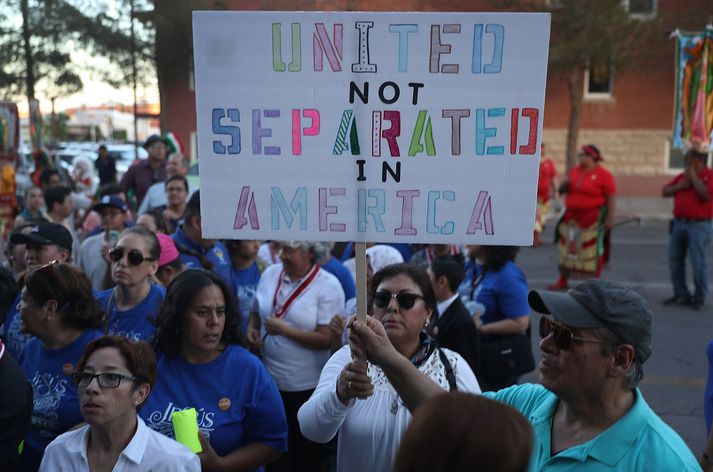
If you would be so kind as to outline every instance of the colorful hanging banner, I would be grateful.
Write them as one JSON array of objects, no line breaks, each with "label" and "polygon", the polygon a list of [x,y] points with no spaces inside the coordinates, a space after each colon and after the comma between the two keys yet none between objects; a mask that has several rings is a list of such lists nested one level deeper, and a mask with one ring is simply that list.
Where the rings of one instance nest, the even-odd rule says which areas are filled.
[{"label": "colorful hanging banner", "polygon": [[713,149],[713,27],[708,26],[705,31],[692,33],[680,32],[676,33],[676,80],[673,135],[672,146],[676,148],[682,148],[691,143],[696,142],[705,147]]},{"label": "colorful hanging banner", "polygon": [[32,99],[29,102],[29,123],[32,146],[33,150],[41,149],[44,146],[42,133],[42,116],[38,100]]},{"label": "colorful hanging banner", "polygon": [[19,119],[17,105],[12,102],[0,102],[0,235],[7,236],[12,227],[16,207],[15,190],[15,173],[19,143]]}]

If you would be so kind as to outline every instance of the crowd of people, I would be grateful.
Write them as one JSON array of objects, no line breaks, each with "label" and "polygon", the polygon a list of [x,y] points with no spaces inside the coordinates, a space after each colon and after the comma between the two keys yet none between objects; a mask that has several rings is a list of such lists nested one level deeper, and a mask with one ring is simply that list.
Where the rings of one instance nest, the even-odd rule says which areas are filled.
[{"label": "crowd of people", "polygon": [[[505,246],[367,244],[367,318],[357,322],[354,245],[306,241],[215,240],[203,237],[199,193],[186,179],[190,162],[181,153],[170,153],[165,138],[151,135],[145,143],[149,157],[132,165],[120,179],[105,146],[99,149],[96,165],[101,185],[92,205],[77,213],[69,183],[50,165],[38,175],[38,187],[29,188],[6,246],[4,267],[0,271],[0,409],[7,433],[0,438],[0,470],[44,470],[364,471],[471,470],[506,471],[565,469],[608,470],[698,470],[699,465],[685,444],[647,405],[637,386],[651,351],[651,309],[638,293],[600,278],[607,257],[608,233],[614,225],[615,179],[601,165],[603,155],[593,144],[582,147],[578,162],[558,188],[552,162],[542,159],[534,237],[537,246],[553,199],[562,198],[566,208],[555,229],[561,278],[547,291],[532,291],[517,262],[518,248]],[[676,200],[670,257],[675,296],[666,303],[704,305],[707,269],[695,257],[710,240],[694,239],[701,225],[686,213],[694,197],[703,201],[710,228],[711,173],[692,153],[690,169],[662,190]],[[540,385],[518,384],[537,365],[530,341],[533,321],[541,337]],[[176,414],[194,410],[193,442],[182,444]],[[689,294],[682,274],[686,248],[693,260],[695,293]],[[571,277],[588,279],[569,288]]]}]

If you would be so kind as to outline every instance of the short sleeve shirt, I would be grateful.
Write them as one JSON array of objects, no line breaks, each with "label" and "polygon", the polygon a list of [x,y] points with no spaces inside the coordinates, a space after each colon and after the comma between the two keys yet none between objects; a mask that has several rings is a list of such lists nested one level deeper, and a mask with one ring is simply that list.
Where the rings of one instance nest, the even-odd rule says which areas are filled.
[{"label": "short sleeve shirt", "polygon": [[599,208],[605,205],[608,197],[616,194],[616,187],[614,178],[610,172],[599,165],[591,170],[582,169],[579,165],[573,168],[569,171],[568,183],[568,190],[565,203],[568,210],[591,210]]},{"label": "short sleeve shirt", "polygon": [[109,289],[98,293],[97,300],[101,310],[106,311],[107,303],[109,303],[109,315],[108,332],[112,335],[120,335],[133,340],[149,341],[156,329],[151,320],[158,315],[159,308],[161,303],[165,297],[165,288],[158,285],[152,284],[148,295],[136,306],[127,310],[118,310],[116,306],[116,301],[111,295],[115,289]]},{"label": "short sleeve shirt", "polygon": [[556,170],[553,161],[550,159],[544,159],[540,164],[539,171],[537,195],[538,199],[545,201],[549,200],[550,196],[551,183],[556,175]]},{"label": "short sleeve shirt", "polygon": [[530,311],[528,300],[528,286],[524,274],[514,262],[509,261],[497,272],[485,272],[480,282],[475,289],[474,299],[485,306],[485,312],[481,318],[482,324],[487,324],[505,319],[514,319],[529,315]]},{"label": "short sleeve shirt", "polygon": [[287,427],[284,409],[280,395],[271,377],[259,359],[240,346],[230,344],[217,358],[206,364],[190,364],[178,356],[174,357],[159,353],[157,364],[158,379],[140,413],[150,428],[171,438],[175,437],[171,417],[174,412],[193,407],[198,413],[198,429],[207,437],[218,455],[222,456],[254,442],[264,444],[283,453],[287,448]]},{"label": "short sleeve shirt", "polygon": [[[674,217],[679,218],[699,220],[705,220],[713,218],[713,169],[705,168],[698,173],[699,180],[707,187],[709,194],[712,198],[707,201],[703,201],[692,186],[687,189],[679,191],[673,196],[674,206],[673,211]],[[667,187],[677,184],[685,178],[685,174],[681,173],[664,186]]]}]

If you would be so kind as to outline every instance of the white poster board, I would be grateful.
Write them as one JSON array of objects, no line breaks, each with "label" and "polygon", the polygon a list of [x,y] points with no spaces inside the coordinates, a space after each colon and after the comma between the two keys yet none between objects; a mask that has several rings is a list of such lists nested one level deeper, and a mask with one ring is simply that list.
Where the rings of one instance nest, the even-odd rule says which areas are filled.
[{"label": "white poster board", "polygon": [[551,16],[541,13],[220,12],[193,12],[198,149],[200,164],[202,229],[206,238],[453,243],[528,245],[532,243]]}]

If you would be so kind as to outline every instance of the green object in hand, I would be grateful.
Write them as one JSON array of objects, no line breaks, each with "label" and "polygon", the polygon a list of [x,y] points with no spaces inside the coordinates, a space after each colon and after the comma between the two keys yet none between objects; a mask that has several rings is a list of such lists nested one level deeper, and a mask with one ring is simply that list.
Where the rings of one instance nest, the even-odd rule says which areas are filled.
[{"label": "green object in hand", "polygon": [[197,413],[194,407],[179,411],[175,411],[172,415],[172,420],[176,441],[188,447],[192,452],[197,453],[202,452],[202,446],[201,446],[198,434]]}]

